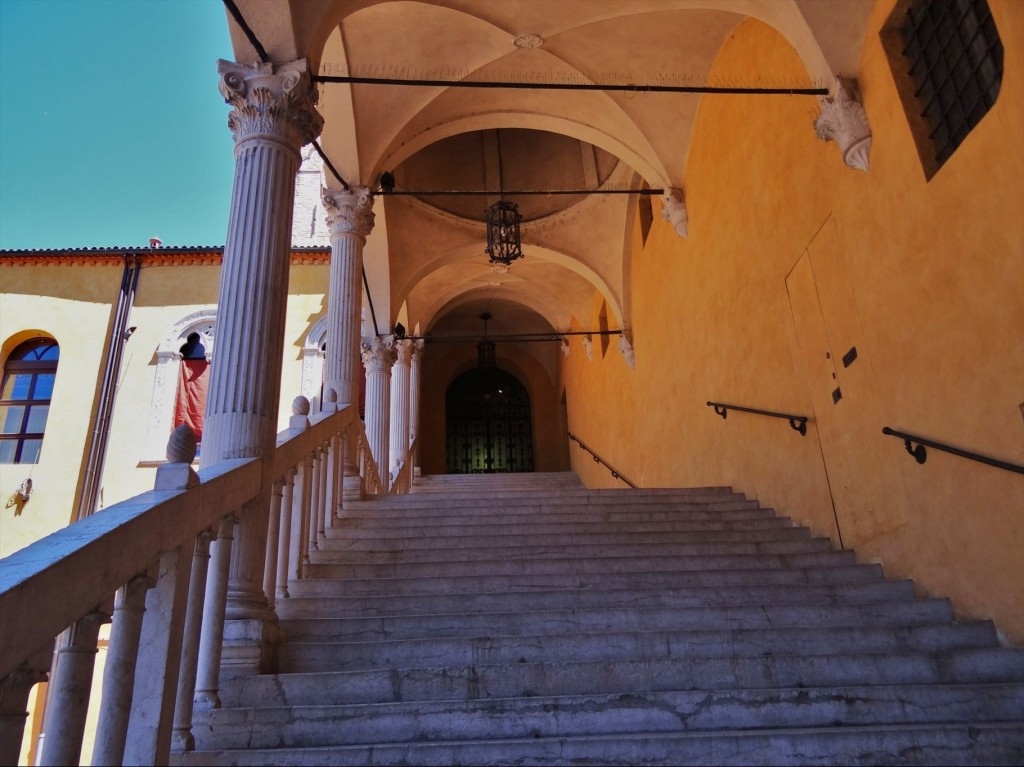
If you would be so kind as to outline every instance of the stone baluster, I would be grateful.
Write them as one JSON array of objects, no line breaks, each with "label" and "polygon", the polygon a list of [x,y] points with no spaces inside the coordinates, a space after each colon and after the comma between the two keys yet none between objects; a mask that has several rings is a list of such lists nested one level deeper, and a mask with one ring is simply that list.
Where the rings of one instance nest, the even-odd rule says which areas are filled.
[{"label": "stone baluster", "polygon": [[296,473],[296,468],[291,468],[285,476],[281,509],[281,534],[279,542],[278,561],[277,594],[278,599],[290,597],[288,586],[288,578],[291,550],[292,524],[294,505],[294,489]]},{"label": "stone baluster", "polygon": [[309,562],[308,547],[313,478],[313,466],[312,455],[308,455],[304,458],[301,468],[300,478],[299,508],[297,516],[297,526],[295,566],[295,579],[302,579],[304,565]]},{"label": "stone baluster", "polygon": [[53,658],[53,648],[51,643],[34,654],[0,681],[0,764],[13,765],[18,763],[28,715],[28,703],[32,687],[40,682],[45,681]]},{"label": "stone baluster", "polygon": [[270,607],[274,607],[276,601],[278,565],[279,540],[281,533],[281,514],[284,480],[279,479],[274,482],[271,494],[270,523],[268,532],[267,549],[264,578],[264,590]]},{"label": "stone baluster", "polygon": [[77,765],[80,760],[86,717],[91,691],[99,629],[109,618],[109,614],[99,607],[78,620],[62,636],[48,692],[44,728],[45,735],[39,760],[39,765]]},{"label": "stone baluster", "polygon": [[326,530],[326,517],[328,505],[328,495],[330,468],[330,460],[329,443],[325,443],[318,448],[320,470],[319,477],[319,487],[317,511],[317,538],[318,542],[325,538]]},{"label": "stone baluster", "polygon": [[119,589],[115,599],[111,630],[106,659],[97,731],[92,757],[92,763],[103,765],[120,765],[123,760],[134,689],[135,677],[147,591],[155,585],[155,573],[144,573],[134,578]]},{"label": "stone baluster", "polygon": [[197,536],[193,557],[180,670],[174,718],[172,746],[176,751],[194,751],[194,738],[191,730],[205,597],[210,557],[210,547],[213,536],[213,530],[206,530]]},{"label": "stone baluster", "polygon": [[[411,341],[412,347],[409,374],[409,416],[408,420],[409,430],[409,440],[410,444],[414,442],[419,432],[419,406],[421,382],[421,363],[425,343],[421,338]],[[412,456],[414,475],[418,468],[418,456],[414,452]]]},{"label": "stone baluster", "polygon": [[[218,337],[208,393],[201,465],[206,468],[226,459],[257,457],[265,459],[260,491],[239,510],[234,554],[229,559],[229,592],[225,615],[229,622],[223,644],[223,661],[239,671],[255,672],[267,662],[277,619],[262,590],[272,481],[272,456],[274,452],[290,262],[292,210],[301,147],[319,134],[324,119],[315,111],[316,94],[304,60],[287,63],[257,63],[254,67],[219,61],[220,91],[232,108],[227,121],[235,142],[235,170],[218,299]],[[214,546],[215,559],[222,538]]]},{"label": "stone baluster", "polygon": [[219,687],[219,675],[224,625],[225,621],[229,571],[234,533],[237,517],[228,514],[220,523],[216,540],[211,545],[210,567],[212,577],[208,577],[205,592],[194,706],[199,710],[220,708]]},{"label": "stone baluster", "polygon": [[307,561],[309,552],[318,550],[318,520],[321,501],[321,489],[322,463],[319,447],[310,454],[312,468],[311,483],[311,498],[308,512],[307,533]]},{"label": "stone baluster", "polygon": [[[359,384],[362,375],[358,355],[360,348],[363,249],[374,224],[373,197],[367,187],[354,186],[346,190],[322,189],[322,196],[332,248],[328,294],[328,331],[325,361],[325,390],[334,390],[339,404],[358,406]],[[361,499],[361,483],[354,450],[347,446],[344,452],[344,479],[343,492],[346,498]]]}]

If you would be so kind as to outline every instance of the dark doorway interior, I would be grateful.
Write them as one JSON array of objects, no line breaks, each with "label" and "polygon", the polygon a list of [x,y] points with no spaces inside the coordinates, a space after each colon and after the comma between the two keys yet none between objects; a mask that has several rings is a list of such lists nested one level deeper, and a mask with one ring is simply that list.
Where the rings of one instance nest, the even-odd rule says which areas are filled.
[{"label": "dark doorway interior", "polygon": [[446,393],[446,469],[448,473],[504,473],[533,471],[533,452],[530,399],[526,389],[513,375],[501,370],[477,368],[460,375],[449,387]]}]

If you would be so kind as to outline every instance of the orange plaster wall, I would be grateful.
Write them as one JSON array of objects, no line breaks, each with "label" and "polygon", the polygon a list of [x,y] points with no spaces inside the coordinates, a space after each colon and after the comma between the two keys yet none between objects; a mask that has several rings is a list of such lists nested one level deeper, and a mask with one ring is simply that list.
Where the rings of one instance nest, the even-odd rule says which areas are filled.
[{"label": "orange plaster wall", "polygon": [[[813,97],[704,96],[685,173],[690,237],[681,241],[657,215],[642,254],[638,225],[634,235],[632,324],[637,367],[630,371],[614,348],[588,362],[577,340],[562,367],[571,430],[640,486],[728,484],[857,552],[860,561],[882,561],[887,575],[913,578],[921,594],[949,596],[963,618],[991,618],[1010,641],[1024,642],[1024,477],[931,450],[923,467],[906,455],[901,441],[881,434],[884,425],[1024,464],[1024,134],[1024,3],[989,0],[1005,47],[1004,81],[995,107],[932,180],[926,183],[877,34],[896,0],[879,0],[857,76],[874,138],[867,174],[843,166],[837,145],[816,139],[812,124],[819,110]],[[737,27],[720,54],[711,77],[755,80],[765,71],[796,78],[805,72],[791,46],[769,27],[749,20]],[[710,400],[810,416],[807,437],[802,437],[783,421],[733,412],[723,421],[705,403]],[[572,463],[588,486],[614,486],[611,477],[574,446]],[[855,345],[859,358],[847,369],[838,359]],[[830,351],[837,378],[827,375],[825,352]],[[845,396],[834,406],[829,393],[837,384]],[[828,346],[815,343],[814,325],[822,329]]]}]

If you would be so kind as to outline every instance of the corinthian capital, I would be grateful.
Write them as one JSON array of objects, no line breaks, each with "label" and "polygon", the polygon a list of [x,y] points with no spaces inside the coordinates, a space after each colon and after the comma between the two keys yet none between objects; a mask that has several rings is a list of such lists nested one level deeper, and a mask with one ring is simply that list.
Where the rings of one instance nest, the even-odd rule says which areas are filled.
[{"label": "corinthian capital", "polygon": [[671,223],[676,234],[685,239],[688,233],[688,215],[684,199],[681,191],[674,189],[662,197],[662,208],[661,215],[663,219]]},{"label": "corinthian capital", "polygon": [[397,353],[392,341],[376,338],[371,341],[362,343],[361,348],[361,358],[364,366],[368,373],[390,370],[397,358]]},{"label": "corinthian capital", "polygon": [[322,188],[321,195],[326,215],[326,221],[332,240],[336,235],[355,234],[364,240],[374,226],[373,198],[368,187],[352,186],[347,190],[339,190]]},{"label": "corinthian capital", "polygon": [[852,81],[840,78],[837,82],[835,95],[831,97],[820,97],[821,114],[815,122],[816,135],[823,140],[835,140],[840,147],[844,163],[851,168],[867,171],[872,135],[856,86]]},{"label": "corinthian capital", "polygon": [[234,135],[236,144],[250,138],[259,137],[282,141],[297,150],[318,136],[323,126],[323,118],[316,110],[317,92],[312,86],[305,59],[283,64],[259,63],[251,67],[223,60],[218,61],[219,88],[227,103],[233,107],[228,119],[228,125]]}]

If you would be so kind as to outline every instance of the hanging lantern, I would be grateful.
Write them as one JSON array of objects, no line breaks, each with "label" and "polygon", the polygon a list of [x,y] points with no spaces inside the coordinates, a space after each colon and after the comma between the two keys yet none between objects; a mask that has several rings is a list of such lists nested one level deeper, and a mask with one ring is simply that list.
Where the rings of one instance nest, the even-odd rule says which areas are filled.
[{"label": "hanging lantern", "polygon": [[516,204],[505,200],[500,200],[486,209],[487,239],[487,246],[485,251],[488,255],[490,263],[498,268],[504,267],[503,271],[507,269],[511,262],[523,257],[520,236],[520,224],[522,217]]}]

